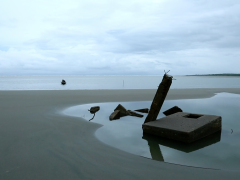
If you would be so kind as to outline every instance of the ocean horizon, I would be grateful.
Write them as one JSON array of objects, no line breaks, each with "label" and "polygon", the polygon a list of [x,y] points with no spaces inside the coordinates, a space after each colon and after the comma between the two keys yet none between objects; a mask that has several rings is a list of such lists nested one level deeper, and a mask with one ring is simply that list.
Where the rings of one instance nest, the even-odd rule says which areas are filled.
[{"label": "ocean horizon", "polygon": [[[0,90],[73,90],[108,89],[156,89],[162,80],[163,75],[10,75],[2,75],[0,78]],[[203,88],[240,88],[240,77],[222,76],[179,76],[175,76],[170,89],[180,89]],[[66,85],[61,84],[62,79],[66,80]]]}]

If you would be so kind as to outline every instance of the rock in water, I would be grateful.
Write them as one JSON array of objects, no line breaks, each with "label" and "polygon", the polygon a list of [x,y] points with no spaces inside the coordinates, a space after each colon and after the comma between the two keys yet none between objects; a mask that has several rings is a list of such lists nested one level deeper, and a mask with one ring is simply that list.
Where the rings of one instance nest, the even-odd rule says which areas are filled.
[{"label": "rock in water", "polygon": [[130,110],[127,111],[130,113],[130,116],[141,117],[143,117],[143,115]]},{"label": "rock in water", "polygon": [[181,109],[177,106],[175,106],[163,112],[163,114],[167,116],[178,112],[183,112],[182,109]]},{"label": "rock in water", "polygon": [[109,116],[109,120],[113,120],[118,119],[121,117],[120,114],[120,110],[116,110]]},{"label": "rock in water", "polygon": [[100,110],[100,107],[98,106],[93,106],[95,107],[91,107],[89,111],[90,111],[91,114],[93,114]]},{"label": "rock in water", "polygon": [[115,109],[114,111],[119,110],[120,111],[120,115],[121,117],[124,116],[130,115],[130,114],[120,103]]}]

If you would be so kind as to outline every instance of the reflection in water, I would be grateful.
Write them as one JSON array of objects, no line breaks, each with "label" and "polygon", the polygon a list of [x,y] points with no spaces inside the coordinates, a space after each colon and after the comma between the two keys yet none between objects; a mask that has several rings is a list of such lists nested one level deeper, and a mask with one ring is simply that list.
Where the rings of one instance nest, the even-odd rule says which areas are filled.
[{"label": "reflection in water", "polygon": [[164,159],[160,148],[158,143],[157,143],[153,141],[148,141],[148,144],[150,151],[152,159],[160,161],[164,161]]},{"label": "reflection in water", "polygon": [[[89,121],[90,121],[94,119],[95,115],[95,112],[93,116]],[[92,114],[92,113],[91,112],[91,114]]]},{"label": "reflection in water", "polygon": [[[186,144],[171,140],[155,137],[148,137],[152,135],[143,136],[142,128],[142,124],[145,118],[139,118],[131,116],[124,117],[117,121],[109,121],[109,116],[113,110],[120,102],[109,103],[88,104],[71,107],[64,112],[65,114],[84,118],[88,120],[93,118],[88,109],[97,105],[101,107],[101,111],[98,112],[97,116],[94,116],[94,122],[99,123],[104,125],[95,132],[98,139],[107,144],[114,147],[130,153],[139,155],[161,161],[179,164],[202,167],[236,170],[240,170],[240,145],[239,141],[240,137],[240,110],[240,96],[235,94],[224,93],[220,93],[211,98],[203,99],[173,100],[169,100],[165,101],[162,107],[162,112],[176,105],[186,112],[217,115],[222,117],[222,131],[190,144]],[[144,102],[122,102],[120,103],[129,110],[140,109],[150,107],[151,103],[150,101]],[[165,117],[160,111],[158,118]]]},{"label": "reflection in water", "polygon": [[188,153],[198,150],[216,143],[220,142],[221,138],[221,131],[219,132],[217,132],[211,135],[194,142],[189,144],[172,140],[147,134],[144,133],[142,139],[145,139],[148,143],[151,155],[154,160],[164,161],[164,159],[161,151],[159,145],[161,145],[175,149],[181,151]]}]

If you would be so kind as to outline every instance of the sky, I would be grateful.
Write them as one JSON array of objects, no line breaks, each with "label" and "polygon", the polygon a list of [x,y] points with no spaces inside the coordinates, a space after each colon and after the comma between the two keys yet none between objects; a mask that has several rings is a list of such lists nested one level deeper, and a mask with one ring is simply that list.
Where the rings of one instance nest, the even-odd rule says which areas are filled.
[{"label": "sky", "polygon": [[240,73],[240,0],[219,0],[215,1],[203,0],[0,0],[0,75],[62,75],[66,74],[73,75],[162,75],[166,71],[170,70],[170,75],[230,73]]}]

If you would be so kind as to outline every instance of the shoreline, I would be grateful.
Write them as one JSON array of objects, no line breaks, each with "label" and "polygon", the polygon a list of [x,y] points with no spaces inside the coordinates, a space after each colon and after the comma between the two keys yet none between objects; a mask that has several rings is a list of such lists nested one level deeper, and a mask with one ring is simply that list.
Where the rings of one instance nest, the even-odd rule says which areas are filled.
[{"label": "shoreline", "polygon": [[[83,120],[78,118],[55,113],[63,109],[71,106],[89,103],[106,102],[141,101],[151,101],[155,95],[156,89],[153,90],[55,90],[13,91],[0,91],[0,112],[1,116],[0,125],[0,160],[0,179],[10,180],[15,179],[60,179],[147,179],[160,178],[167,179],[171,179],[175,178],[182,179],[235,179],[240,176],[240,172],[236,171],[202,169],[171,164],[156,161],[128,153],[114,148],[103,143],[96,138],[94,134],[101,125]],[[226,92],[240,94],[240,88],[235,89],[231,88],[213,89],[170,89],[168,94],[166,100],[181,99],[195,99],[212,97],[215,93]]]}]

